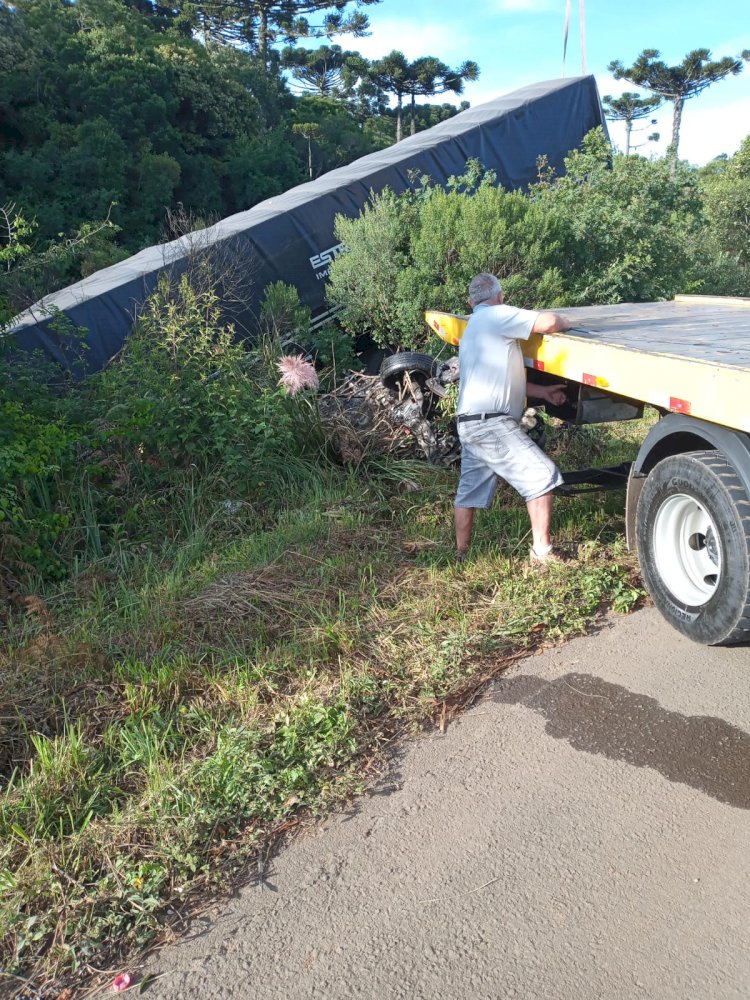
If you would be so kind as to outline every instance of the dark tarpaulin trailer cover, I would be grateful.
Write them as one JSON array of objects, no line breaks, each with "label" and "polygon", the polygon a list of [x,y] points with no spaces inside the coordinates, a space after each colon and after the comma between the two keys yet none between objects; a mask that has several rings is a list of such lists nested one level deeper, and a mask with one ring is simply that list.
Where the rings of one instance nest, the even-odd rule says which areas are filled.
[{"label": "dark tarpaulin trailer cover", "polygon": [[[427,174],[438,185],[464,172],[467,160],[474,159],[497,173],[498,183],[509,189],[520,189],[537,179],[537,158],[544,153],[555,170],[562,171],[564,158],[596,125],[606,127],[594,76],[540,82],[463,112],[427,130],[263,202],[199,232],[143,251],[53,294],[18,317],[12,329],[16,344],[24,350],[42,349],[56,361],[79,375],[100,369],[119,351],[141,306],[166,270],[180,275],[196,248],[210,252],[215,248],[245,265],[252,281],[250,301],[243,312],[231,315],[239,332],[252,332],[254,315],[266,286],[279,280],[296,287],[303,303],[312,309],[313,320],[326,318],[325,281],[331,260],[343,249],[334,235],[335,215],[357,216],[372,194],[388,187],[399,194],[413,184],[415,175]],[[80,330],[78,338],[61,333],[60,312]],[[82,338],[88,346],[82,353],[75,345]]]}]

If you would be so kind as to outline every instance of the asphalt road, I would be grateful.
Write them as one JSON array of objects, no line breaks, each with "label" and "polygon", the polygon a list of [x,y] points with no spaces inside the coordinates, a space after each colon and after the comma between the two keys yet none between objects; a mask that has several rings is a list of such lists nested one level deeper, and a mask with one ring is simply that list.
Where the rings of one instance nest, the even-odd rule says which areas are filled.
[{"label": "asphalt road", "polygon": [[342,998],[485,1000],[746,1000],[750,995],[750,811],[750,648],[710,649],[688,643],[648,608],[626,618],[611,619],[601,632],[524,660],[498,681],[483,700],[444,733],[427,733],[405,749],[385,781],[347,812],[289,845],[273,862],[266,889],[251,886],[224,905],[219,915],[197,922],[187,937],[151,958],[147,972],[163,975],[146,991],[152,1000]]}]

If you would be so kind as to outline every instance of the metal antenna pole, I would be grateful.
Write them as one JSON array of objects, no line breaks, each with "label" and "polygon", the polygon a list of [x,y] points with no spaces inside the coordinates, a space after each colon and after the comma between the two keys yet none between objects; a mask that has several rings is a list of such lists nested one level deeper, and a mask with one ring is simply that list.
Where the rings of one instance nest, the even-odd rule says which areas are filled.
[{"label": "metal antenna pole", "polygon": [[586,76],[586,54],[585,31],[585,0],[579,0],[580,28],[580,37],[582,66],[582,74]]},{"label": "metal antenna pole", "polygon": [[565,63],[567,48],[569,28],[571,7],[571,0],[566,0],[566,5],[564,26],[563,49],[562,72],[562,77],[565,77]]}]

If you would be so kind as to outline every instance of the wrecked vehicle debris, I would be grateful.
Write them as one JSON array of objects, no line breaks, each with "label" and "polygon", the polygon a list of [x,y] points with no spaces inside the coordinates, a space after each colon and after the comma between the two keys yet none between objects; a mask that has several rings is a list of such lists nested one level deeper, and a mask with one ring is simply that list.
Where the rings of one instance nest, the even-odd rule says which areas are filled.
[{"label": "wrecked vehicle debris", "polygon": [[[369,454],[387,454],[424,459],[437,466],[448,467],[460,461],[460,446],[455,427],[455,416],[450,406],[450,395],[459,378],[458,357],[454,356],[442,362],[428,355],[415,352],[400,352],[384,358],[378,375],[350,373],[339,387],[319,398],[319,409],[325,435],[343,462],[359,463]],[[544,428],[536,410],[532,408],[526,411],[521,425],[538,442]]]},{"label": "wrecked vehicle debris", "polygon": [[433,424],[434,394],[406,372],[398,388],[390,389],[384,385],[379,376],[351,373],[337,389],[320,397],[319,408],[324,432],[343,462],[359,463],[369,454],[394,454],[404,457],[423,458],[436,465],[448,466],[459,460],[460,452],[455,430],[441,431]]}]

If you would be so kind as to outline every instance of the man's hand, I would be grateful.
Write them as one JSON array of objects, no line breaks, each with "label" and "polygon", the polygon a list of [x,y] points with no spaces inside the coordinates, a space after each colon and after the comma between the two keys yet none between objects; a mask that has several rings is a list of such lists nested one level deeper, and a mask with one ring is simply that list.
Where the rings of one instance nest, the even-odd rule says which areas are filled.
[{"label": "man's hand", "polygon": [[551,312],[542,312],[538,315],[531,332],[538,334],[552,334],[565,332],[573,328],[573,322],[562,314]]},{"label": "man's hand", "polygon": [[567,401],[566,384],[544,385],[529,383],[527,385],[527,396],[531,399],[537,399],[555,406],[561,406]]}]

